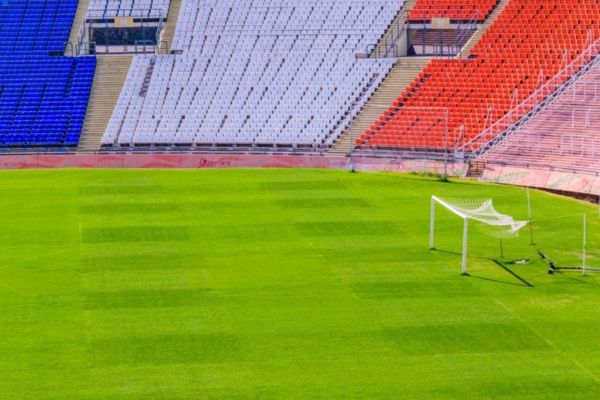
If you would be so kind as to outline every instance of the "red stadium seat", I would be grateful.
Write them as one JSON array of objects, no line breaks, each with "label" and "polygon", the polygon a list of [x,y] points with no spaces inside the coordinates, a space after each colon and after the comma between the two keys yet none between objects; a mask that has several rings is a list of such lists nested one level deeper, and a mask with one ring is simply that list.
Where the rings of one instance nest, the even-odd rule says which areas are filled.
[{"label": "red stadium seat", "polygon": [[433,18],[448,18],[453,21],[470,21],[474,19],[483,22],[498,3],[498,0],[417,0],[409,14],[408,18],[409,22],[416,22],[429,21]]},{"label": "red stadium seat", "polygon": [[[472,51],[472,58],[465,60],[434,59],[383,116],[355,143],[360,146],[381,147],[381,142],[375,139],[383,136],[393,139],[393,144],[385,147],[444,149],[446,128],[445,111],[440,109],[423,109],[427,107],[448,108],[449,114],[449,148],[459,139],[459,131],[464,133],[463,141],[474,138],[488,126],[501,118],[536,91],[544,82],[550,79],[585,50],[591,44],[590,39],[600,38],[600,0],[581,0],[576,2],[564,0],[512,0],[482,38]],[[454,3],[447,0],[443,3]]]}]

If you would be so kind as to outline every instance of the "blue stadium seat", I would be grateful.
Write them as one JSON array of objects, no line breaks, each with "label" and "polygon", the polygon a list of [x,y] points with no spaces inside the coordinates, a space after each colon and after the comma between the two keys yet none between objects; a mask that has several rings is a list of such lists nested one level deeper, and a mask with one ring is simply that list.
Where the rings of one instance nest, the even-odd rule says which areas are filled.
[{"label": "blue stadium seat", "polygon": [[75,57],[51,56],[51,54],[62,54],[69,36],[78,1],[74,0],[1,0],[0,5],[0,147],[71,146],[77,145],[81,133],[94,75],[96,63],[95,57]]}]

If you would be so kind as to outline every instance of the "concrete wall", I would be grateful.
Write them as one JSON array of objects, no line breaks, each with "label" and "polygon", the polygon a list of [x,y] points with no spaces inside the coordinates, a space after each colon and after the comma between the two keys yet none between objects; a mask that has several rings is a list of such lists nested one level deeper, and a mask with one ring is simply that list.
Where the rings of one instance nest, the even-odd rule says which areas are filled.
[{"label": "concrete wall", "polygon": [[[425,172],[444,173],[444,163],[439,161],[421,160],[403,160],[392,158],[356,158],[312,156],[234,154],[230,155],[216,154],[143,154],[51,155],[42,154],[38,155],[9,155],[0,157],[0,169],[40,169],[63,168],[153,168],[157,169],[178,168],[198,169],[203,168],[295,168],[354,169],[358,171]],[[488,164],[481,179],[488,182],[507,184],[594,195],[600,195],[600,176],[582,174],[538,169],[495,165]],[[448,174],[452,176],[464,176],[466,165],[449,163]]]}]

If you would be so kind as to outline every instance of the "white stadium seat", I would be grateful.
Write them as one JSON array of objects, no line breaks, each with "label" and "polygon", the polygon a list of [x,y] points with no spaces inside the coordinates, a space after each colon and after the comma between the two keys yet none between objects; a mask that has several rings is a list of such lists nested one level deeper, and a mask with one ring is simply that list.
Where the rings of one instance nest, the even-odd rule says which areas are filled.
[{"label": "white stadium seat", "polygon": [[96,18],[104,17],[105,18],[113,18],[116,16],[138,15],[143,12],[153,11],[152,15],[159,15],[163,17],[167,16],[170,4],[170,0],[90,0],[88,9],[90,10],[90,15]]},{"label": "white stadium seat", "polygon": [[246,144],[323,145],[332,144],[349,124],[383,80],[393,65],[392,59],[362,59],[356,57],[357,53],[365,53],[368,46],[377,42],[402,6],[402,1],[368,0],[303,1],[273,0],[183,0],[172,48],[176,55],[141,55],[135,57],[124,87],[102,141],[103,145],[154,144]]}]

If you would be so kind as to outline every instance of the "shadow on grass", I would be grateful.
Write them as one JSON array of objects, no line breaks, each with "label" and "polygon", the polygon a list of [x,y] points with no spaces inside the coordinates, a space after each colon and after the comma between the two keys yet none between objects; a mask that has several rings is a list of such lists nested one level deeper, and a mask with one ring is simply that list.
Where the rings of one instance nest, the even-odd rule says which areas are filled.
[{"label": "shadow on grass", "polygon": [[[559,268],[553,273],[557,274],[561,275],[560,276],[569,280],[574,281],[578,283],[589,284],[590,282],[585,280],[582,275],[582,271],[579,267],[579,269],[574,268],[572,269]],[[568,274],[571,273],[579,274],[579,276],[577,275],[573,276]]]},{"label": "shadow on grass", "polygon": [[495,259],[493,261],[499,266],[507,272],[517,279],[524,285],[528,287],[534,287],[533,285],[523,278],[517,274],[501,262]]},{"label": "shadow on grass", "polygon": [[[462,253],[460,252],[450,250],[446,250],[435,248],[434,248],[430,250],[434,251],[447,254],[459,256],[462,256]],[[486,260],[489,261],[495,261],[495,259],[486,257],[471,255],[467,256],[472,259]]]},{"label": "shadow on grass", "polygon": [[517,283],[489,278],[484,277],[470,274],[467,275],[471,278],[472,278],[491,282],[508,285],[512,286],[525,287],[531,287],[522,283]]},{"label": "shadow on grass", "polygon": [[[522,283],[517,283],[506,281],[499,280],[475,275],[471,275],[470,273],[465,274],[466,276],[477,279],[498,283],[514,286],[527,287],[534,287],[533,285],[513,271],[501,262],[496,259],[492,258],[477,256],[469,256],[469,258],[491,261],[498,265],[504,270],[521,282]],[[443,250],[435,248],[431,250],[447,254],[460,256],[463,254],[455,251],[447,250]]]},{"label": "shadow on grass", "polygon": [[[570,276],[562,275],[565,277],[569,280],[574,281],[580,283],[586,284],[591,283],[583,279]],[[564,273],[559,271],[560,274],[562,274]]]}]

